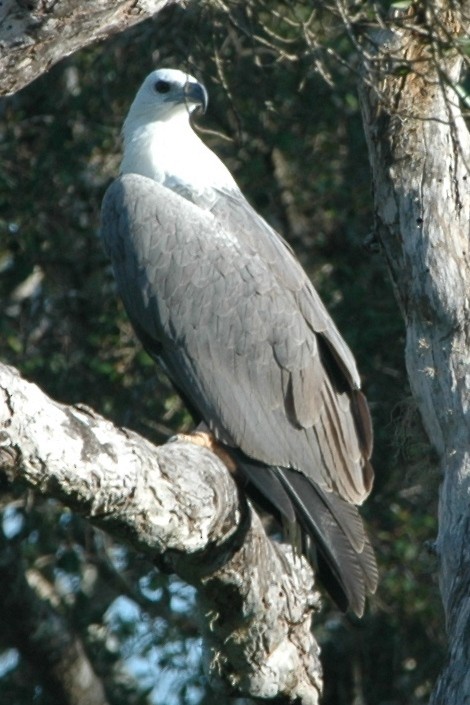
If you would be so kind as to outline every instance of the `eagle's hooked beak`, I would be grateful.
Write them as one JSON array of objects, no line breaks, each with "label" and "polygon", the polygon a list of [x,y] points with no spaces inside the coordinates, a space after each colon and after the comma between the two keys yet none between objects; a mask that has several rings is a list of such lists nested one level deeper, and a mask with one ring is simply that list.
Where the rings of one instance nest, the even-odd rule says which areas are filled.
[{"label": "eagle's hooked beak", "polygon": [[198,82],[193,82],[187,81],[184,87],[184,95],[186,102],[190,104],[194,104],[201,109],[204,114],[206,110],[208,103],[208,95],[204,85]]}]

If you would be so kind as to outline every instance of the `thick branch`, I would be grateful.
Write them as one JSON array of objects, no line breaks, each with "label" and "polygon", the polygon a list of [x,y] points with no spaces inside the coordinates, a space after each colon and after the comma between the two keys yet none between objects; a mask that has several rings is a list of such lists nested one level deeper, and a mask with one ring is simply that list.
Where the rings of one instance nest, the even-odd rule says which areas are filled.
[{"label": "thick branch", "polygon": [[321,683],[318,649],[310,630],[311,616],[318,599],[313,590],[312,572],[302,558],[293,558],[290,549],[268,541],[257,515],[239,498],[237,488],[230,474],[218,458],[207,449],[177,440],[159,448],[128,430],[119,429],[84,407],[66,407],[50,400],[35,386],[24,381],[10,368],[0,365],[0,467],[13,479],[20,478],[44,494],[59,499],[113,535],[124,539],[198,588],[207,671],[213,686],[228,694],[238,692],[256,697],[273,698],[280,696],[306,704],[317,704]]},{"label": "thick branch", "polygon": [[122,31],[156,14],[171,2],[179,0],[96,0],[84,3],[73,0],[57,0],[53,2],[13,0],[4,0],[0,5],[0,95],[8,95],[16,92],[49,69],[60,60],[88,45]]},{"label": "thick branch", "polygon": [[[422,42],[420,32],[402,32],[382,35],[380,45],[384,62],[381,70],[367,66],[362,93],[364,120],[374,181],[377,233],[383,246],[407,324],[406,360],[411,386],[431,441],[439,456],[444,480],[440,497],[438,549],[440,564],[440,582],[450,641],[450,660],[434,695],[434,703],[464,703],[470,692],[470,637],[467,626],[470,622],[470,510],[468,500],[470,489],[470,371],[468,357],[470,342],[470,282],[469,243],[470,201],[468,163],[470,140],[453,86],[458,79],[461,61],[456,52],[440,49],[438,36],[434,46]],[[440,19],[450,32],[461,23],[443,10]],[[391,72],[401,54],[400,72]],[[386,54],[394,55],[394,61],[385,62]],[[409,24],[420,19],[409,15]]]}]

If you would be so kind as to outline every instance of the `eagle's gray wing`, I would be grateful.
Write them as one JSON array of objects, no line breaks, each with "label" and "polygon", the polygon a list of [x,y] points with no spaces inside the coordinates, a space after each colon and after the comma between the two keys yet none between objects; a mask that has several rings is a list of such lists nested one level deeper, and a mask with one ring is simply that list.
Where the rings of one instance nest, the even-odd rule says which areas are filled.
[{"label": "eagle's gray wing", "polygon": [[[191,408],[227,446],[240,450],[253,464],[248,463],[247,475],[290,520],[294,514],[317,544],[327,581],[336,585],[335,597],[342,607],[349,603],[358,614],[363,611],[365,592],[374,590],[377,576],[374,557],[354,504],[360,503],[369,493],[373,475],[369,462],[371,438],[370,422],[352,355],[336,329],[310,282],[287,246],[246,203],[222,193],[210,211],[205,211],[164,187],[144,177],[128,173],[109,187],[103,203],[102,231],[105,247],[112,261],[121,296],[134,327],[149,352],[158,359]],[[256,463],[265,467],[257,474]]]}]

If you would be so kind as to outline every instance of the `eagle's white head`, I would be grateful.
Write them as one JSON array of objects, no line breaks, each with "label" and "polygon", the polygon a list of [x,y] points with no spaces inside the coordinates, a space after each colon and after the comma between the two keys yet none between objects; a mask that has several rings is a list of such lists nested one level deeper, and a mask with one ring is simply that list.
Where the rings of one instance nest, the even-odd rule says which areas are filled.
[{"label": "eagle's white head", "polygon": [[205,87],[192,76],[182,71],[174,69],[157,69],[147,76],[138,91],[123,126],[124,152],[120,173],[136,173],[150,178],[176,191],[197,203],[199,194],[208,194],[210,190],[215,188],[232,190],[237,187],[229,171],[212,151],[208,149],[192,129],[189,116],[198,108],[204,112],[209,101]]},{"label": "eagle's white head", "polygon": [[191,114],[198,108],[205,112],[208,101],[208,96],[205,87],[192,76],[182,71],[174,69],[160,69],[152,72],[147,76],[140,87],[132,104],[124,125],[124,135],[128,129],[132,129],[140,122],[165,121],[179,119],[183,121],[188,121]]}]

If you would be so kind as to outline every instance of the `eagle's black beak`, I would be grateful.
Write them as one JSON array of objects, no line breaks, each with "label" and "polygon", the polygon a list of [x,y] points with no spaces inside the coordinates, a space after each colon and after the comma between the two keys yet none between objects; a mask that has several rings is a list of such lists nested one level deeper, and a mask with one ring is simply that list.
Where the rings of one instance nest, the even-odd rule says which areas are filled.
[{"label": "eagle's black beak", "polygon": [[185,85],[184,90],[184,95],[187,102],[195,104],[205,113],[208,103],[208,96],[207,92],[205,88],[201,83],[188,81]]}]

